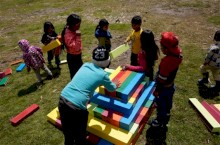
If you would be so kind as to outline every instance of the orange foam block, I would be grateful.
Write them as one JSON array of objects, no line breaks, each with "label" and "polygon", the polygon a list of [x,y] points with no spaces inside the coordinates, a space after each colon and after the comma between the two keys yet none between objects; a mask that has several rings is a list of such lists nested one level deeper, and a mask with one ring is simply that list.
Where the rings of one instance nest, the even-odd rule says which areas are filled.
[{"label": "orange foam block", "polygon": [[102,120],[107,122],[117,127],[121,127],[119,126],[120,124],[120,119],[122,118],[122,114],[118,112],[116,112],[109,110],[104,110],[102,113]]},{"label": "orange foam block", "polygon": [[10,121],[13,126],[15,126],[19,124],[26,118],[32,114],[39,109],[39,106],[37,104],[33,104],[27,108],[16,116],[11,119]]},{"label": "orange foam block", "polygon": [[23,59],[18,59],[20,60],[17,60],[10,62],[10,65],[13,65],[23,62]]}]

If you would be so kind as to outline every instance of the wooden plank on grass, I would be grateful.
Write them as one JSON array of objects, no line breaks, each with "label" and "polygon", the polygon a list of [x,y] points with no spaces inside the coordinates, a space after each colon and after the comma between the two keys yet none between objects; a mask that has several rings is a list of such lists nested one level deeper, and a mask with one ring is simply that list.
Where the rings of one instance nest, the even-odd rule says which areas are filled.
[{"label": "wooden plank on grass", "polygon": [[113,59],[117,57],[129,49],[129,45],[125,44],[121,45],[110,52],[110,56],[112,60]]},{"label": "wooden plank on grass", "polygon": [[220,125],[215,119],[203,106],[196,98],[189,98],[189,102],[194,106],[204,120],[206,124],[204,124],[209,126],[207,126],[210,131],[213,132],[220,132]]}]

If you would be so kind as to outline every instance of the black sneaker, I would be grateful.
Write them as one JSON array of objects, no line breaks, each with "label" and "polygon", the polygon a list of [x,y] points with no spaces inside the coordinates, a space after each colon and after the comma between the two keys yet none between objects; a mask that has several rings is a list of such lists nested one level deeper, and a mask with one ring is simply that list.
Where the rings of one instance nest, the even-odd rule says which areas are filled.
[{"label": "black sneaker", "polygon": [[52,80],[53,78],[53,76],[52,75],[48,75],[46,78],[46,80]]},{"label": "black sneaker", "polygon": [[161,127],[163,125],[159,123],[157,119],[152,119],[154,120],[149,120],[147,124],[153,127]]},{"label": "black sneaker", "polygon": [[202,85],[207,84],[209,83],[208,79],[206,79],[202,78],[204,79],[199,79],[198,81],[198,85]]}]

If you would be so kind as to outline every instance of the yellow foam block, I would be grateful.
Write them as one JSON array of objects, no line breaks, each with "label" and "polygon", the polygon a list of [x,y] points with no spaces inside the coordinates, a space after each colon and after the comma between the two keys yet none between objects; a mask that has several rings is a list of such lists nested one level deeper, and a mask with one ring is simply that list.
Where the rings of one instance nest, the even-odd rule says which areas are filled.
[{"label": "yellow foam block", "polygon": [[60,116],[59,111],[57,106],[56,108],[51,111],[47,116],[47,120],[52,123],[55,124],[56,124],[56,120],[60,118]]},{"label": "yellow foam block", "polygon": [[93,111],[97,106],[97,104],[91,103],[90,102],[87,106],[87,109],[90,115],[94,116],[94,111]]},{"label": "yellow foam block", "polygon": [[57,39],[50,42],[50,43],[45,46],[42,47],[42,49],[43,53],[44,53],[57,47],[61,45],[61,42]]},{"label": "yellow foam block", "polygon": [[114,69],[105,68],[104,70],[109,73],[113,73],[114,71]]},{"label": "yellow foam block", "polygon": [[[122,69],[120,65],[118,68],[117,66],[117,69],[113,71],[109,77],[111,81]],[[105,91],[104,86],[99,86],[101,87],[98,87],[95,91],[101,94],[105,94]],[[98,88],[99,88],[99,89],[98,90]]]},{"label": "yellow foam block", "polygon": [[129,103],[134,104],[134,103],[136,100],[136,98],[132,98],[132,96],[128,101]]},{"label": "yellow foam block", "polygon": [[134,124],[129,132],[123,129],[121,129],[117,127],[105,122],[90,115],[89,116],[87,130],[88,131],[91,133],[96,135],[116,145],[129,145],[133,139],[136,135],[137,134],[139,125],[135,123]]},{"label": "yellow foam block", "polygon": [[220,104],[214,104],[214,105],[220,112]]}]

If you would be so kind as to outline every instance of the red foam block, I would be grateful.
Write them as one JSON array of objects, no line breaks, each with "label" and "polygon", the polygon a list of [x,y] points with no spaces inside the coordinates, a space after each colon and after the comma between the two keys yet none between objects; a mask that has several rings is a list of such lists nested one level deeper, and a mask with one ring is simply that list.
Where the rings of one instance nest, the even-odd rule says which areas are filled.
[{"label": "red foam block", "polygon": [[19,124],[26,118],[32,114],[39,109],[39,106],[37,104],[33,104],[27,108],[16,116],[11,119],[10,121],[13,126],[15,126]]}]

